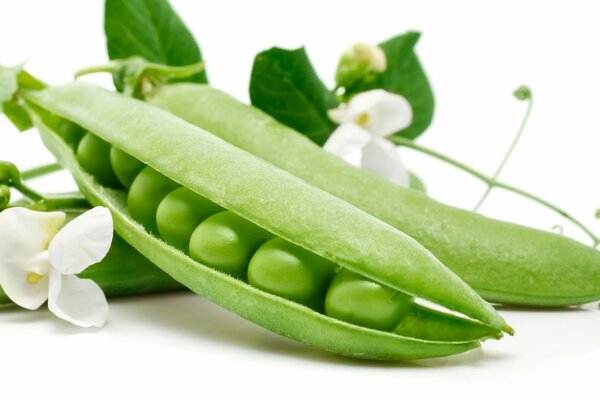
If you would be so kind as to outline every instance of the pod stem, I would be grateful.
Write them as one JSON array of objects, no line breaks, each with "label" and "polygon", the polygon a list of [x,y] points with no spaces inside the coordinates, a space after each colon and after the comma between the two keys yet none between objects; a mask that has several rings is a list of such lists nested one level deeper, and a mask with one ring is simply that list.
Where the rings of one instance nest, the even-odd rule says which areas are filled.
[{"label": "pod stem", "polygon": [[[25,197],[10,204],[6,202],[0,206],[0,210],[12,207],[26,207],[36,211],[69,210],[75,210],[88,209],[90,206],[86,199],[79,192],[71,193],[43,194],[33,189],[23,181],[45,175],[56,171],[62,168],[59,164],[55,163],[40,166],[21,172],[13,163],[6,161],[0,161],[0,183],[2,187],[13,188],[22,194]],[[8,197],[10,200],[10,191]]]},{"label": "pod stem", "polygon": [[102,73],[112,73],[116,70],[121,67],[122,63],[118,61],[111,61],[108,63],[100,65],[96,65],[83,68],[80,69],[75,72],[74,76],[76,79],[82,76],[91,74]]},{"label": "pod stem", "polygon": [[130,97],[143,98],[149,93],[159,84],[178,79],[188,78],[200,72],[204,69],[204,64],[202,61],[192,64],[180,66],[172,66],[153,63],[139,56],[135,56],[125,59],[113,60],[106,64],[93,66],[78,70],[75,74],[76,79],[85,75],[99,73],[111,73],[118,87],[122,87],[124,94]]},{"label": "pod stem", "polygon": [[459,169],[473,176],[482,181],[492,188],[496,187],[517,194],[543,206],[553,211],[574,224],[589,236],[593,243],[593,247],[600,245],[600,238],[596,235],[580,221],[567,212],[563,209],[544,199],[528,192],[508,184],[498,181],[494,178],[486,175],[464,164],[441,153],[426,147],[417,144],[413,141],[402,137],[394,136],[390,138],[397,145],[409,148],[438,159]]},{"label": "pod stem", "polygon": [[14,182],[9,186],[11,186],[23,195],[33,201],[36,202],[45,200],[45,196],[29,187],[29,186],[21,182]]}]

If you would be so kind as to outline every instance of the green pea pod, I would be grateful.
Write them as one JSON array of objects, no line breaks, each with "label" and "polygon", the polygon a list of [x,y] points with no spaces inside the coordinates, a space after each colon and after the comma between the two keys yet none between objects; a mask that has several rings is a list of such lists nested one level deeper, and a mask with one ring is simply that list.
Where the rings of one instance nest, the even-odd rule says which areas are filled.
[{"label": "green pea pod", "polygon": [[[100,262],[88,268],[78,276],[82,278],[91,279],[98,283],[106,295],[110,297],[161,292],[181,289],[182,285],[177,282],[163,271],[157,268],[147,259],[129,245],[117,235],[115,235],[107,256]],[[0,304],[10,304],[10,300],[0,287]]]},{"label": "green pea pod", "polygon": [[174,84],[157,89],[150,102],[197,126],[207,130],[234,145],[253,154],[358,207],[410,235],[427,248],[446,265],[461,277],[488,301],[506,304],[547,307],[580,304],[600,300],[600,252],[563,236],[489,218],[438,202],[417,191],[405,189],[367,171],[355,168],[326,152],[305,137],[278,122],[264,112],[240,102],[225,93],[205,85],[189,84]]},{"label": "green pea pod", "polygon": [[485,325],[459,317],[429,309],[415,304],[412,307],[409,313],[394,330],[395,333],[405,336],[416,337],[427,340],[479,340],[483,338],[493,338],[498,339],[502,337],[498,332]]},{"label": "green pea pod", "polygon": [[[412,239],[367,214],[244,152],[164,112],[159,111],[139,101],[126,98],[89,85],[75,83],[28,95],[28,99],[56,114],[73,121],[179,183],[272,232],[284,238],[381,283],[457,310],[499,329],[511,330],[491,307]],[[453,353],[477,346],[474,342],[441,343],[418,340],[355,326],[330,318],[292,302],[259,290],[194,261],[146,232],[127,215],[124,193],[99,186],[78,164],[71,149],[60,140],[59,136],[45,127],[39,118],[34,118],[48,147],[73,174],[81,189],[92,203],[105,205],[112,210],[116,229],[123,237],[152,261],[194,291],[257,323],[277,332],[337,353],[369,358],[419,358]]]}]

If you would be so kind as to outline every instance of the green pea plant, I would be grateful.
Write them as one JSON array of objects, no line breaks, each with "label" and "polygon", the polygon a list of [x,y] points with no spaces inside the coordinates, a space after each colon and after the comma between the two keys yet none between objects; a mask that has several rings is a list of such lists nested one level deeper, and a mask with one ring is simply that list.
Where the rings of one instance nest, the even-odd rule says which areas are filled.
[{"label": "green pea plant", "polygon": [[[491,177],[415,141],[433,121],[434,96],[415,50],[420,35],[412,31],[375,45],[357,44],[342,54],[331,90],[318,77],[305,50],[273,48],[256,55],[250,79],[250,106],[209,85],[203,58],[195,39],[166,0],[106,0],[104,21],[109,63],[80,69],[75,77],[101,72],[112,73],[115,92],[78,81],[51,87],[26,72],[22,66],[0,69],[0,102],[3,112],[20,131],[34,127],[58,163],[21,172],[10,162],[0,162],[0,210],[64,211],[76,216],[97,205],[109,209],[116,234],[107,257],[79,274],[97,283],[108,296],[188,289],[271,331],[334,353],[364,359],[403,360],[445,356],[471,350],[487,339],[498,339],[515,331],[488,302],[541,308],[577,305],[600,300],[600,242],[591,229],[551,202],[497,180],[522,135],[534,101],[530,89],[521,86],[514,95],[527,103],[526,115],[504,159]],[[488,188],[472,211],[450,207],[427,196],[423,182],[411,171],[405,171],[397,156],[396,146],[413,149],[454,166],[485,182]],[[485,217],[477,212],[494,187],[510,191],[553,210],[585,231],[594,243],[590,247],[560,235]],[[27,181],[64,168],[71,173],[81,193],[38,194]],[[380,102],[394,105],[396,112],[379,122],[372,108]],[[351,161],[344,140],[351,138],[363,153],[362,162]],[[0,290],[0,304],[12,300]],[[21,199],[11,199],[11,190],[21,193]],[[385,169],[372,159],[386,159]]]}]

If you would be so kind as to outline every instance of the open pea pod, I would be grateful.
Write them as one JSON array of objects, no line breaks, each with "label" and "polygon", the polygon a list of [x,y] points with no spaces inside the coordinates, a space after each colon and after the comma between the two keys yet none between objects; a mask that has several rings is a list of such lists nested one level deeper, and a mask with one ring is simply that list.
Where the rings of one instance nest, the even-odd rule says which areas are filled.
[{"label": "open pea pod", "polygon": [[493,219],[468,211],[443,204],[419,192],[401,187],[368,171],[351,166],[318,146],[297,132],[283,125],[262,111],[247,105],[212,87],[194,84],[174,84],[158,88],[148,100],[152,103],[197,126],[207,130],[234,145],[251,153],[360,208],[415,238],[488,301],[506,304],[546,307],[582,304],[600,299],[600,251],[563,236]]},{"label": "open pea pod", "polygon": [[[28,100],[43,108],[78,124],[162,173],[167,177],[283,238],[335,262],[348,269],[403,292],[429,300],[478,320],[499,330],[511,330],[494,310],[414,240],[356,208],[253,156],[234,147],[206,132],[145,104],[89,85],[75,83],[28,94]],[[46,144],[73,174],[82,191],[92,203],[105,205],[113,211],[116,231],[153,262],[194,291],[253,321],[274,331],[337,353],[370,358],[423,358],[454,353],[477,346],[476,342],[451,343],[429,342],[359,327],[330,318],[302,306],[259,290],[194,261],[146,232],[127,215],[124,193],[99,186],[77,163],[71,148],[39,120],[35,118]]]}]

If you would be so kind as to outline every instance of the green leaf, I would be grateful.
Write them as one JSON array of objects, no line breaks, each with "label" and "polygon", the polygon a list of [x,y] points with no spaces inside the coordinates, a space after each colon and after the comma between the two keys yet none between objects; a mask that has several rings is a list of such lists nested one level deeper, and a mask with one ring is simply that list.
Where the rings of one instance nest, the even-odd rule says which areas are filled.
[{"label": "green leaf", "polygon": [[[138,56],[155,63],[173,66],[181,66],[195,64],[202,61],[202,56],[199,48],[190,32],[166,0],[105,0],[105,17],[104,26],[106,37],[109,59],[123,59]],[[183,80],[192,82],[207,83],[205,70]]]},{"label": "green leaf", "polygon": [[21,69],[21,67],[6,67],[0,66],[0,113],[2,110],[2,104],[12,100],[14,95],[18,89],[18,85],[17,76]]},{"label": "green leaf", "polygon": [[37,90],[43,89],[46,85],[41,81],[34,77],[24,70],[22,65],[12,67],[4,67],[0,66],[0,114],[4,114],[15,126],[21,132],[27,130],[32,127],[32,122],[27,111],[20,105],[16,99],[16,94],[20,89]]},{"label": "green leaf", "polygon": [[412,139],[416,138],[426,130],[432,121],[434,110],[434,97],[431,87],[415,52],[414,48],[420,36],[418,32],[410,32],[393,38],[380,44],[387,58],[387,69],[379,76],[377,87],[402,95],[408,100],[413,109],[413,122],[411,126],[397,133],[397,135]]},{"label": "green leaf", "polygon": [[3,113],[13,124],[21,133],[33,127],[33,125],[30,117],[26,110],[20,106],[19,106],[14,102],[10,101],[4,103],[2,109]]},{"label": "green leaf", "polygon": [[304,48],[289,50],[278,48],[273,48],[258,54],[255,58],[250,81],[250,95],[252,104],[266,112],[282,123],[302,133],[319,145],[323,145],[336,126],[329,118],[327,114],[328,110],[337,107],[337,102],[335,96],[320,80],[310,62]]}]

